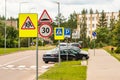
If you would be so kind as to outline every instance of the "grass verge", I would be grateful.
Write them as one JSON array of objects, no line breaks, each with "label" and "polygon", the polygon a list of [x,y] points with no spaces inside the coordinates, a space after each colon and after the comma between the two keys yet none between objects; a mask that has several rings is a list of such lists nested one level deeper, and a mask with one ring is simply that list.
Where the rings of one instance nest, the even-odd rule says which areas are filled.
[{"label": "grass verge", "polygon": [[[28,47],[24,48],[23,47],[21,48],[5,48],[7,49],[3,48],[0,48],[0,55],[10,54],[11,53],[19,51],[32,50],[36,50],[36,47],[34,46],[29,47],[27,48]],[[47,46],[38,47],[39,50],[47,50],[55,48],[55,46],[45,45]]]},{"label": "grass verge", "polygon": [[55,65],[55,66],[50,68],[48,71],[43,74],[39,76],[39,80],[86,80],[86,76],[87,66],[81,66],[80,61],[69,61],[67,62],[61,62],[61,64],[60,65],[56,64]]},{"label": "grass verge", "polygon": [[120,54],[117,54],[113,52],[112,54],[111,49],[111,47],[107,46],[109,47],[103,47],[104,51],[105,50],[118,60],[120,61]]}]

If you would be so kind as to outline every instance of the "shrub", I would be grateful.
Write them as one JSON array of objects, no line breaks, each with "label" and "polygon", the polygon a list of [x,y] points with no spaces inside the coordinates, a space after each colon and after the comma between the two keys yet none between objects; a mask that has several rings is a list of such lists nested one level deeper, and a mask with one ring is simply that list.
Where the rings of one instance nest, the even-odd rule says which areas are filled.
[{"label": "shrub", "polygon": [[120,54],[120,47],[116,47],[118,48],[115,50],[115,53]]}]

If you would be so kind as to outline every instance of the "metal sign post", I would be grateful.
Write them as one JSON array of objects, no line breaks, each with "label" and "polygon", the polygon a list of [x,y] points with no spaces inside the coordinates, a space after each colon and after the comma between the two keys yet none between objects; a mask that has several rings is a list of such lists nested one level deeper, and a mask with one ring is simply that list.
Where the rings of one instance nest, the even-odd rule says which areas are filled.
[{"label": "metal sign post", "polygon": [[94,38],[94,57],[95,55],[95,42],[96,32],[93,32],[92,34]]},{"label": "metal sign post", "polygon": [[35,37],[36,39],[36,80],[38,80],[38,14],[36,13],[30,14],[32,13],[28,14],[26,13],[23,13],[19,14],[19,37],[28,37],[26,38],[31,37]]},{"label": "metal sign post", "polygon": [[[67,50],[68,48],[68,38],[70,38],[70,34],[71,34],[70,28],[65,28],[64,31],[64,37],[67,38]],[[67,52],[66,59],[68,62],[68,54]]]},{"label": "metal sign post", "polygon": [[38,36],[36,39],[36,80],[38,80]]}]

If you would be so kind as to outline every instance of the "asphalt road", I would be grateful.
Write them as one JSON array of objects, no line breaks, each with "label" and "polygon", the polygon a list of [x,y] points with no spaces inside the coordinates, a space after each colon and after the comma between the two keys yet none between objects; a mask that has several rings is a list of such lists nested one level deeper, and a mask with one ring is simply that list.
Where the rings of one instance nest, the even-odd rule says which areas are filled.
[{"label": "asphalt road", "polygon": [[[31,80],[35,79],[36,75],[36,50],[29,50],[31,51],[27,51],[19,52],[7,55],[1,56],[0,57],[0,80]],[[53,63],[45,64],[42,59],[43,52],[44,53],[47,51],[43,50],[39,50],[39,67],[38,65],[39,69],[38,67],[39,71],[38,70],[39,74],[41,74],[48,69],[48,67],[52,66],[55,64]]]}]

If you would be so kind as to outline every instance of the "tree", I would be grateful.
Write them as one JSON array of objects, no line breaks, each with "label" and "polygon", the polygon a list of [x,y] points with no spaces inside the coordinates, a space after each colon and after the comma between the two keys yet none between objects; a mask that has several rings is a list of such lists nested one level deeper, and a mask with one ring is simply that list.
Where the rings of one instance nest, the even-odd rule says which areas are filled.
[{"label": "tree", "polygon": [[93,11],[91,7],[90,12],[90,14],[93,14]]},{"label": "tree", "polygon": [[85,47],[87,45],[86,42],[87,29],[86,18],[86,12],[84,8],[82,11],[82,15],[83,15],[82,19],[80,23],[80,38],[83,42],[83,47]]},{"label": "tree", "polygon": [[4,24],[1,20],[0,23],[0,47],[4,47]]},{"label": "tree", "polygon": [[111,32],[113,32],[113,41],[112,41],[115,47],[116,46],[120,46],[120,21],[119,19],[115,25],[115,29]]},{"label": "tree", "polygon": [[109,33],[109,29],[106,27],[100,27],[102,28],[97,28],[96,30],[97,36],[96,43],[100,43],[107,44],[109,43],[109,38],[108,40],[109,35],[108,37]]},{"label": "tree", "polygon": [[7,36],[6,37],[7,41],[6,39],[7,47],[12,48],[12,47],[16,47],[17,43],[15,42],[17,42],[18,32],[15,28],[11,26],[7,26],[7,29],[6,34]]},{"label": "tree", "polygon": [[59,24],[58,20],[59,21],[60,20],[60,25],[63,26],[64,26],[66,22],[66,18],[60,13],[58,17],[58,15],[54,18],[56,18],[55,21],[56,25]]},{"label": "tree", "polygon": [[72,32],[74,28],[75,30],[77,27],[77,15],[75,11],[71,14],[70,15],[68,19],[68,23],[67,23],[69,27],[70,29],[71,27]]},{"label": "tree", "polygon": [[107,21],[106,16],[103,10],[102,12],[97,25],[99,27],[107,27]]}]

